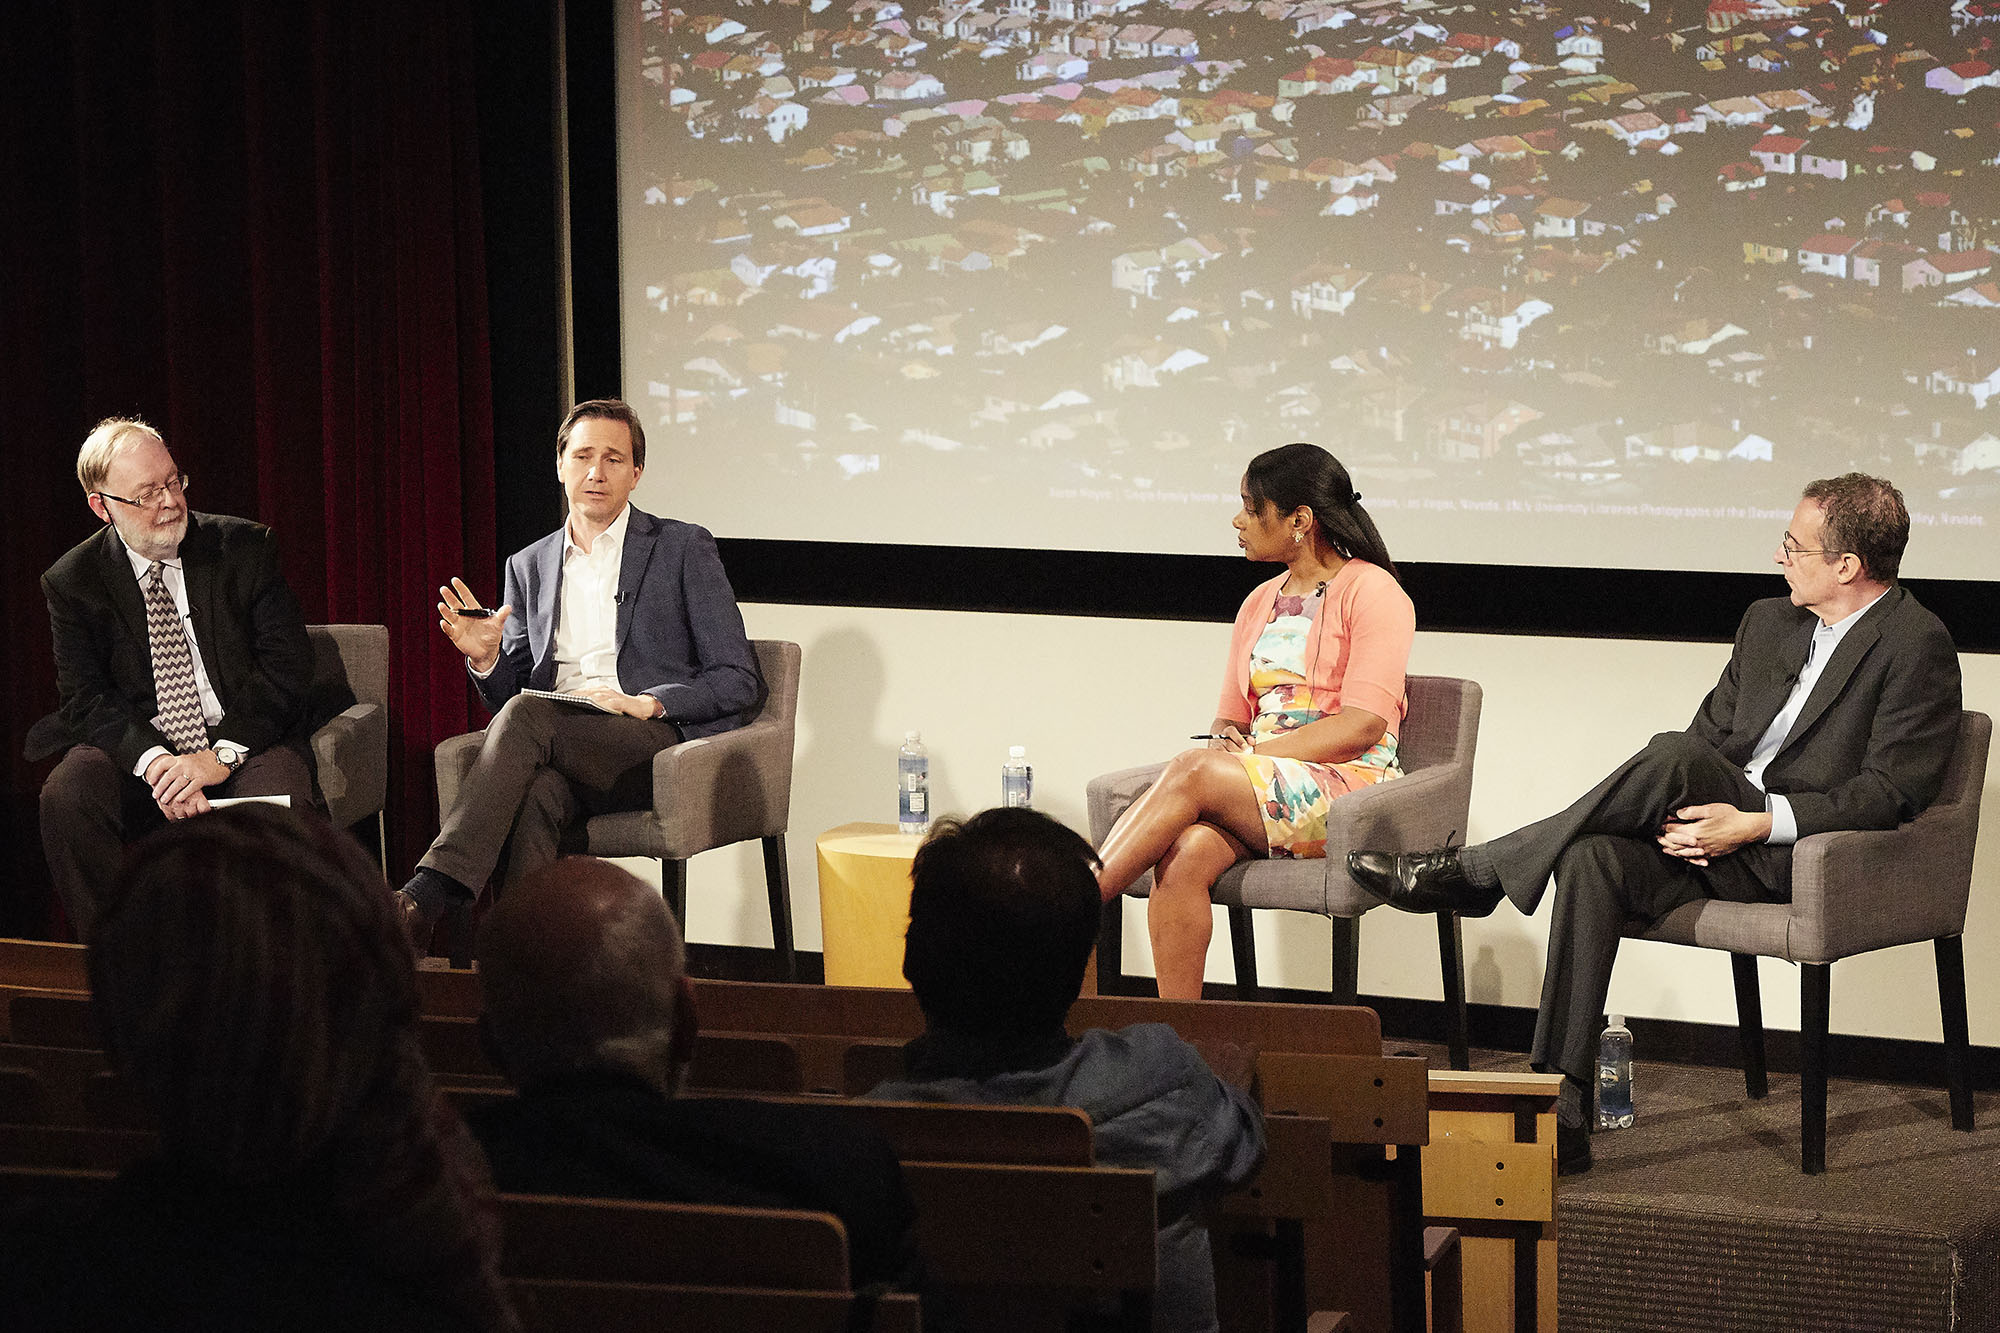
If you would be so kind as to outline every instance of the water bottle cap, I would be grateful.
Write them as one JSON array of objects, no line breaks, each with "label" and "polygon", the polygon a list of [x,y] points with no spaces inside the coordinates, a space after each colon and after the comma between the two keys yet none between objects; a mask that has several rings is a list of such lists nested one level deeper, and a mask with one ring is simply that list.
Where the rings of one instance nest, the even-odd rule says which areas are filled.
[{"label": "water bottle cap", "polygon": [[1013,759],[1020,759],[1025,757],[1025,747],[1017,745],[1009,748],[1009,757]]},{"label": "water bottle cap", "polygon": [[906,731],[904,738],[906,742],[915,741],[920,741],[920,731],[913,729]]}]

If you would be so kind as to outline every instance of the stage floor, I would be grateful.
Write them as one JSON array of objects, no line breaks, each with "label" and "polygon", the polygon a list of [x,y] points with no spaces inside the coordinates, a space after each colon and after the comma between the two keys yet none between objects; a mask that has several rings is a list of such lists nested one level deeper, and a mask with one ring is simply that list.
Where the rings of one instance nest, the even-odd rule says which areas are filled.
[{"label": "stage floor", "polygon": [[[1559,1310],[1562,1333],[1625,1333],[1636,1330],[2000,1330],[2000,1094],[1978,1095],[1974,1133],[1953,1132],[1945,1093],[1939,1088],[1831,1080],[1826,1174],[1799,1173],[1799,1078],[1774,1072],[1766,1099],[1747,1100],[1740,1070],[1649,1064],[1641,1060],[1634,1082],[1638,1121],[1631,1129],[1593,1136],[1594,1169],[1558,1182]],[[1520,1070],[1519,1053],[1474,1051],[1476,1069]],[[1391,1040],[1390,1049],[1421,1049],[1441,1065],[1443,1050]]]}]

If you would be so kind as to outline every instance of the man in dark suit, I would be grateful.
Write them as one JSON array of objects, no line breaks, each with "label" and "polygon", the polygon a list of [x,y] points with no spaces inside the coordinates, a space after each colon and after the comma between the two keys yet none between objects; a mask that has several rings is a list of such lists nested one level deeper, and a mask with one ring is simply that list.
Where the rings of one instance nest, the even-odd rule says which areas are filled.
[{"label": "man in dark suit", "polygon": [[694,1050],[698,1024],[680,933],[660,894],[624,870],[593,857],[565,857],[512,886],[485,916],[477,945],[483,996],[482,1039],[521,1095],[472,1109],[467,1117],[503,1191],[829,1211],[847,1228],[854,1283],[909,1282],[914,1275],[911,1207],[894,1153],[880,1136],[832,1119],[810,1107],[748,1099],[675,1096]]},{"label": "man in dark suit", "polygon": [[300,809],[314,802],[305,705],[313,658],[298,605],[282,575],[270,529],[247,520],[192,512],[185,503],[187,480],[157,432],[140,420],[113,417],[97,425],[78,452],[77,477],[103,528],[60,558],[41,579],[51,618],[61,709],[30,732],[30,760],[68,749],[40,793],[42,836],[54,884],[79,938],[88,939],[98,892],[111,881],[126,843],[164,821],[205,812],[210,798],[284,794]]},{"label": "man in dark suit", "polygon": [[[558,431],[556,464],[571,512],[564,527],[512,556],[506,566],[504,604],[489,614],[460,578],[440,590],[440,628],[463,654],[483,701],[497,714],[452,811],[400,896],[413,940],[420,949],[450,900],[472,898],[497,867],[505,844],[509,885],[554,859],[564,829],[589,814],[651,805],[654,754],[686,738],[709,736],[744,725],[760,701],[764,687],[712,535],[698,526],[645,514],[628,503],[645,465],[645,431],[635,411],[620,400],[591,400],[574,407]],[[523,689],[560,692],[578,703],[521,694]]]},{"label": "man in dark suit", "polygon": [[1791,596],[1754,602],[1742,619],[1728,666],[1685,732],[1662,733],[1579,801],[1546,819],[1484,844],[1417,854],[1351,853],[1348,867],[1358,882],[1403,910],[1489,914],[1503,894],[1524,913],[1533,913],[1553,872],[1558,889],[1532,1057],[1533,1067],[1567,1076],[1559,1116],[1559,1164],[1568,1173],[1589,1168],[1589,1087],[1613,962],[1626,922],[1655,922],[1681,905],[1705,898],[1745,902],[1790,900],[1791,845],[1800,837],[1831,830],[1892,828],[1922,812],[1939,791],[1962,704],[1956,649],[1942,623],[1896,582],[1910,523],[1901,495],[1885,480],[1850,474],[1808,485],[1776,554]]}]

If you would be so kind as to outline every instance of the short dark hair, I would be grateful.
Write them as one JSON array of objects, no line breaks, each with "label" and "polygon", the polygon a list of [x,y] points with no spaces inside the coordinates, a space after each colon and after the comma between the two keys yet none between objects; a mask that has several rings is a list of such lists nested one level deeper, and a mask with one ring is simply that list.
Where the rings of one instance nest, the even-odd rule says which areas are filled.
[{"label": "short dark hair", "polygon": [[645,467],[646,447],[644,428],[638,414],[626,401],[615,399],[594,399],[579,403],[570,410],[559,428],[556,444],[558,460],[564,455],[571,434],[577,422],[587,419],[602,419],[618,421],[628,426],[632,442],[633,464],[639,468]]},{"label": "short dark hair", "polygon": [[1825,514],[1821,545],[1830,552],[1855,554],[1873,579],[1886,584],[1897,581],[1901,558],[1908,542],[1910,519],[1902,494],[1888,481],[1853,471],[1834,478],[1812,481],[1804,490],[1802,498],[1816,502]]},{"label": "short dark hair", "polygon": [[1026,808],[990,809],[962,822],[941,820],[918,851],[912,869],[912,895],[903,969],[928,1020],[935,1025],[982,1036],[1030,1035],[1060,1027],[1079,992],[1100,919],[1101,899],[1096,880],[1097,855],[1083,837],[1050,817]]}]

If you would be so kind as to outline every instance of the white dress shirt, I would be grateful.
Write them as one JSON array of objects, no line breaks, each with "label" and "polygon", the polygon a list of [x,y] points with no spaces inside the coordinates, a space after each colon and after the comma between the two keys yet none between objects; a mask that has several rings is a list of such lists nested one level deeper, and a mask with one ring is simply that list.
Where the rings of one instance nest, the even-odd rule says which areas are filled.
[{"label": "white dress shirt", "polygon": [[[1879,600],[1879,596],[1833,625],[1822,623],[1815,626],[1807,657],[1785,704],[1764,733],[1743,770],[1747,779],[1763,791],[1765,770],[1785,743],[1813,688],[1847,631]],[[1772,817],[1772,828],[1765,841],[1774,845],[1788,845],[1797,842],[1796,821],[1786,796],[1767,792],[1767,811]]]},{"label": "white dress shirt", "polygon": [[[205,671],[190,613],[182,562],[177,557],[164,561],[164,582],[174,602],[182,629],[187,639],[193,667],[193,672],[205,724],[212,729],[223,717],[223,707]],[[125,552],[138,580],[143,605],[152,562],[126,547]],[[133,773],[142,778],[155,758],[173,753],[164,747],[154,746],[140,755]]]},{"label": "white dress shirt", "polygon": [[553,645],[555,668],[553,689],[568,694],[602,687],[623,692],[617,669],[617,600],[623,548],[631,510],[628,503],[586,552],[574,541],[573,517],[565,526],[560,607]]}]

